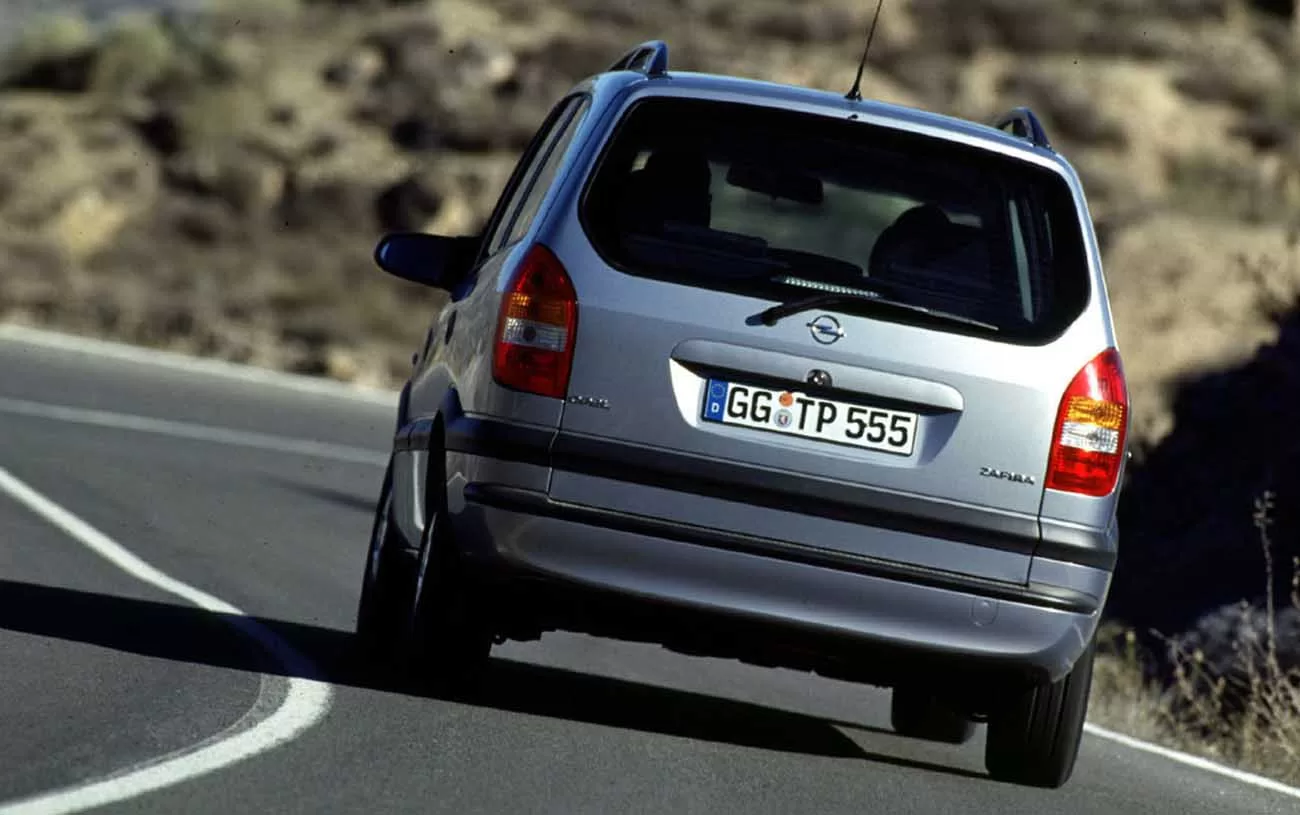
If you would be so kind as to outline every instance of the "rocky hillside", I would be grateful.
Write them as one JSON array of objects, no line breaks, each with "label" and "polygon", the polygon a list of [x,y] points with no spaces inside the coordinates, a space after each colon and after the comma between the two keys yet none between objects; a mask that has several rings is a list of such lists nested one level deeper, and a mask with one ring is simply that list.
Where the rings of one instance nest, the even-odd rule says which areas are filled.
[{"label": "rocky hillside", "polygon": [[[846,87],[872,8],[860,0],[790,3],[773,0],[667,0],[657,4],[604,0],[233,0],[204,15],[135,16],[94,32],[74,18],[33,19],[0,67],[0,255],[7,271],[0,306],[8,317],[292,369],[381,382],[398,376],[435,300],[374,273],[368,247],[381,229],[404,226],[470,231],[482,220],[514,157],[556,93],[642,37],[669,38],[675,64],[835,88]],[[1163,389],[1181,372],[1240,359],[1271,335],[1255,301],[1261,286],[1249,269],[1290,257],[1286,227],[1300,197],[1291,127],[1300,115],[1292,42],[1285,21],[1227,0],[977,0],[894,0],[885,6],[867,85],[873,95],[983,119],[1018,101],[1034,104],[1082,171],[1108,238],[1107,262],[1145,440],[1167,432],[1170,415]],[[1269,296],[1285,296],[1292,278],[1274,273]]]},{"label": "rocky hillside", "polygon": [[[674,65],[847,90],[874,6],[864,0],[231,0],[204,14],[140,14],[94,29],[70,16],[29,23],[0,64],[0,317],[375,384],[398,382],[439,298],[376,272],[369,258],[374,239],[385,228],[473,231],[483,220],[516,156],[553,99],[578,77],[601,69],[631,44],[653,36],[669,40]],[[1251,493],[1270,484],[1292,490],[1280,445],[1258,431],[1286,434],[1291,378],[1300,360],[1280,331],[1300,292],[1300,72],[1292,3],[1237,0],[888,0],[876,38],[865,91],[872,96],[985,120],[1011,104],[1031,103],[1082,173],[1102,232],[1108,279],[1133,392],[1139,457],[1124,525],[1128,570],[1117,587],[1116,607],[1135,621],[1187,628],[1209,607],[1260,591],[1258,548],[1250,523]],[[1172,586],[1156,611],[1140,601],[1154,581]]]}]

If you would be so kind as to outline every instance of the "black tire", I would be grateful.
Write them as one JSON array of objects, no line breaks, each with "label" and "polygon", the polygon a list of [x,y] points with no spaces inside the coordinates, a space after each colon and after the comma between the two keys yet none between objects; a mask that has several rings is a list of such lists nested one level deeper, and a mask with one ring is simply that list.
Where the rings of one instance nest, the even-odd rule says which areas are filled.
[{"label": "black tire", "polygon": [[949,707],[933,694],[922,689],[898,687],[892,691],[891,704],[891,725],[898,734],[905,737],[952,744],[964,744],[973,737],[975,730],[974,721]]},{"label": "black tire", "polygon": [[990,714],[986,739],[985,763],[992,777],[997,780],[1028,786],[1058,789],[1070,779],[1075,765],[1087,712],[1095,652],[1094,642],[1086,650],[1070,673],[1056,683],[1026,689]]},{"label": "black tire", "polygon": [[403,647],[408,673],[418,686],[439,695],[456,696],[471,693],[481,681],[488,665],[493,641],[493,631],[486,625],[477,605],[476,583],[466,571],[452,541],[444,507],[431,507],[420,550]]},{"label": "black tire", "polygon": [[416,558],[401,538],[391,519],[393,469],[390,460],[376,505],[366,559],[364,564],[355,631],[356,655],[366,663],[387,662],[394,657],[407,617],[414,585]]}]

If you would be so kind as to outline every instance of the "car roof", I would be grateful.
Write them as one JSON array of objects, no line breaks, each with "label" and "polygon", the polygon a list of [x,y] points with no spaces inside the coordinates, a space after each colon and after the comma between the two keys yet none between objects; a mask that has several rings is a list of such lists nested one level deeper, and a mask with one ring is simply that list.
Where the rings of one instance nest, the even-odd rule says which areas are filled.
[{"label": "car roof", "polygon": [[749,97],[779,104],[815,107],[828,113],[848,115],[857,114],[888,118],[907,124],[953,131],[976,138],[990,139],[1011,147],[1034,149],[1028,141],[988,125],[956,117],[899,104],[866,98],[856,101],[850,100],[842,93],[744,77],[696,72],[673,72],[667,79],[683,91],[705,95],[732,95]]},{"label": "car roof", "polygon": [[[845,93],[735,75],[705,72],[669,70],[667,45],[661,40],[640,43],[604,72],[590,78],[596,81],[611,80],[631,86],[643,86],[668,95],[766,104],[780,107],[801,109],[826,115],[871,119],[916,131],[928,131],[972,144],[981,143],[1004,152],[1033,158],[1038,163],[1048,163],[1072,170],[1070,163],[1051,146],[1036,115],[1025,106],[1009,111],[995,121],[997,126],[902,104],[868,98],[850,99]],[[1025,136],[1001,128],[1013,118],[1025,127]]]}]

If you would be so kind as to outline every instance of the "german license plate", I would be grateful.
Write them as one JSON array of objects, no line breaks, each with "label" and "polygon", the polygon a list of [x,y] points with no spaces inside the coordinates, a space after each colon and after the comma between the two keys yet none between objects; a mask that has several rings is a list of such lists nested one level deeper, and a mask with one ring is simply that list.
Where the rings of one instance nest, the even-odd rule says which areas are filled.
[{"label": "german license plate", "polygon": [[811,396],[801,392],[770,389],[720,380],[710,379],[707,383],[702,415],[703,420],[722,424],[739,426],[906,456],[914,451],[918,414],[861,405]]}]

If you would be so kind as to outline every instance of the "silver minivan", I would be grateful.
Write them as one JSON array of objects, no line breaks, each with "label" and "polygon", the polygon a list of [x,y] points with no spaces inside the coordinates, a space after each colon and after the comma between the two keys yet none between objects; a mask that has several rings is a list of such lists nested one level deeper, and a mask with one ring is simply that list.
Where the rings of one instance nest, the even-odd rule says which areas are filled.
[{"label": "silver minivan", "polygon": [[395,276],[446,290],[449,301],[432,322],[402,395],[364,572],[356,633],[369,661],[393,659],[443,691],[471,691],[495,644],[561,630],[660,644],[681,653],[732,658],[892,688],[892,726],[907,736],[962,744],[986,721],[986,764],[993,778],[1057,788],[1070,778],[1084,725],[1098,624],[1117,557],[1116,502],[1127,459],[1128,399],[1097,246],[1080,180],[1029,109],[1018,108],[988,125],[846,95],[726,76],[669,71],[665,44],[645,42],[559,100],[522,156],[483,232],[472,236],[390,233],[376,246],[376,263]]}]

